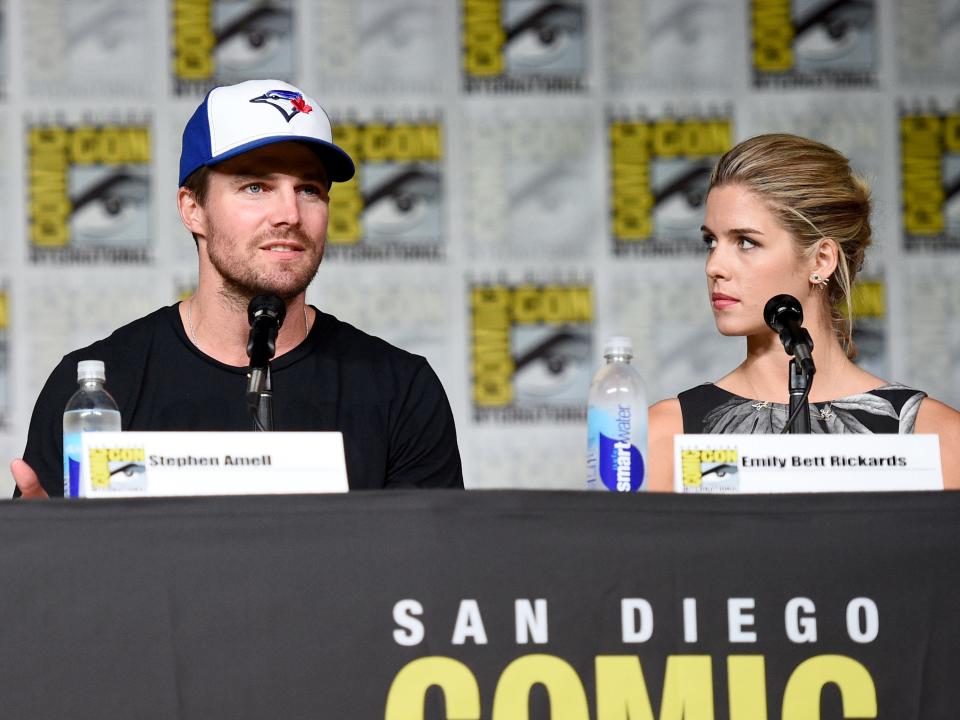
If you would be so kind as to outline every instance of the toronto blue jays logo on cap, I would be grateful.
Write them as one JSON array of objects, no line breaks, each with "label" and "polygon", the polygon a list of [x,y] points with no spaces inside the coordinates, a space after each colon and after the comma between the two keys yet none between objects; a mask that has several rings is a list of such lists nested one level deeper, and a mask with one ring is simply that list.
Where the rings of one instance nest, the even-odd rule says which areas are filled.
[{"label": "toronto blue jays logo on cap", "polygon": [[[356,168],[349,156],[333,143],[329,118],[315,99],[302,93],[299,89],[279,80],[261,79],[213,88],[198,107],[184,128],[180,168],[180,185],[200,167],[210,166],[268,144],[296,140],[309,144],[322,160],[329,180],[342,183],[353,177]],[[248,103],[260,103],[274,108],[282,116],[283,121],[270,110],[252,111]]]},{"label": "toronto blue jays logo on cap", "polygon": [[301,93],[279,89],[274,89],[250,100],[251,103],[265,103],[277,109],[284,117],[288,123],[299,113],[309,114],[313,109],[310,105],[306,103]]}]

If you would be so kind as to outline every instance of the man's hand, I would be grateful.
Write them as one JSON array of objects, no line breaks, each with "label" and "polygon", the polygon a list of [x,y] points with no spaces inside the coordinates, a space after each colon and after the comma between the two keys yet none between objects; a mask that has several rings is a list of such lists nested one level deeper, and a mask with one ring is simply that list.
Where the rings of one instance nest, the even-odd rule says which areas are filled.
[{"label": "man's hand", "polygon": [[10,467],[15,482],[20,491],[23,498],[28,499],[49,498],[48,494],[43,488],[35,471],[22,459],[18,458],[13,460]]}]

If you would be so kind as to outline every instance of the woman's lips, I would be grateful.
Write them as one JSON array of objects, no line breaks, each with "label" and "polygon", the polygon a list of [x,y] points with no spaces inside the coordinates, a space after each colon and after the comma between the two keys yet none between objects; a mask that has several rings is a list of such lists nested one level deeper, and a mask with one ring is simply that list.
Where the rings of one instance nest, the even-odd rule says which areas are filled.
[{"label": "woman's lips", "polygon": [[711,302],[714,309],[719,310],[728,308],[739,302],[739,300],[735,298],[719,293],[713,293],[711,296]]}]

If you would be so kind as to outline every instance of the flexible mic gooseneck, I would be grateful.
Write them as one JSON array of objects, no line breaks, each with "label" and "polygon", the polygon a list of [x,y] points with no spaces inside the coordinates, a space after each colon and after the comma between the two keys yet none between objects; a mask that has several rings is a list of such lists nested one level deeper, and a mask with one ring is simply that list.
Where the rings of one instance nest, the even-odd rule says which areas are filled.
[{"label": "flexible mic gooseneck", "polygon": [[248,305],[248,319],[251,327],[246,351],[250,360],[246,398],[254,423],[254,427],[259,430],[271,430],[273,425],[272,410],[272,392],[269,375],[269,363],[276,351],[276,342],[278,333],[286,314],[286,304],[276,294],[262,294],[253,298]]}]

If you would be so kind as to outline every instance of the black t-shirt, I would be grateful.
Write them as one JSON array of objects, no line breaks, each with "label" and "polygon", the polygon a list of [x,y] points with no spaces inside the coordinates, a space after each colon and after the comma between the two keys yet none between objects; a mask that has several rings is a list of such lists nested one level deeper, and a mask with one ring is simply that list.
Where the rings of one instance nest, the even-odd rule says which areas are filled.
[{"label": "black t-shirt", "polygon": [[[304,342],[270,363],[275,430],[342,431],[349,485],[353,489],[393,487],[463,487],[462,471],[452,413],[441,383],[426,360],[364,333],[330,315],[317,311],[316,321]],[[160,309],[115,331],[110,337],[66,355],[48,379],[36,402],[23,459],[38,473],[42,485],[51,496],[63,495],[62,409],[77,388],[76,371],[78,360],[93,359],[105,361],[106,387],[119,405],[123,430],[253,430],[251,416],[246,405],[246,369],[225,365],[202,353],[185,335],[177,305]]]}]

